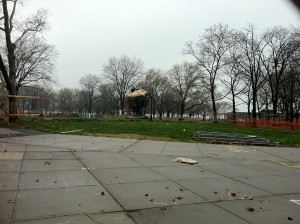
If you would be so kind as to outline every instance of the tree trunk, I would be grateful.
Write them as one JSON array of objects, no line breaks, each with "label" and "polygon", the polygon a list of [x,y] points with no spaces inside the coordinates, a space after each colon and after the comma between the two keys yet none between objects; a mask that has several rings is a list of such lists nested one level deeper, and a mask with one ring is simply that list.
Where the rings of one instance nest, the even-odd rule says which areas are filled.
[{"label": "tree trunk", "polygon": [[213,122],[215,123],[219,122],[217,120],[217,109],[215,99],[214,92],[212,89],[211,94],[212,103],[213,113]]},{"label": "tree trunk", "polygon": [[[17,101],[15,95],[17,95],[16,71],[15,50],[16,47],[14,43],[12,43],[11,38],[11,28],[9,22],[9,17],[8,13],[7,0],[2,0],[3,11],[4,19],[4,27],[6,42],[8,62],[9,66],[9,71],[7,75],[7,71],[3,73],[2,68],[1,69],[2,72],[6,83],[6,87],[10,95],[14,96],[13,97],[9,97],[9,114],[17,114]],[[13,122],[17,120],[19,116],[9,116],[9,122]],[[0,63],[3,64],[3,62]],[[8,77],[6,76],[9,75]]]}]

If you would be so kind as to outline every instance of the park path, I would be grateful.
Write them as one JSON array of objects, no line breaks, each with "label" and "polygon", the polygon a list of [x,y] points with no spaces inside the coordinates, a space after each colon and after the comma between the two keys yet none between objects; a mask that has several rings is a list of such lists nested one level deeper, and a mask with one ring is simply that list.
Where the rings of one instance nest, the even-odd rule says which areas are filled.
[{"label": "park path", "polygon": [[[37,224],[63,224],[67,223],[76,224],[113,223],[134,224],[159,223],[163,224],[226,223],[234,224],[251,223],[255,224],[264,223],[300,223],[300,148],[293,148],[223,145],[141,140],[38,133],[17,131],[0,128],[0,223]],[[192,165],[175,162],[176,157],[184,157],[197,160],[198,164]]]}]

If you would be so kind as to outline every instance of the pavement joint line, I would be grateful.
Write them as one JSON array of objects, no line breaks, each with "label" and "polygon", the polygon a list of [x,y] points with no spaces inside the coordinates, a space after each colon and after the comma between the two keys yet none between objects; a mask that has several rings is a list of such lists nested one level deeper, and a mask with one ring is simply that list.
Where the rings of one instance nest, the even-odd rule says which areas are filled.
[{"label": "pavement joint line", "polygon": [[201,149],[200,148],[198,143],[196,143],[196,145],[202,156],[203,159],[204,157],[204,155]]},{"label": "pavement joint line", "polygon": [[118,153],[120,153],[128,149],[134,145],[141,141],[142,140],[136,139],[135,140],[133,143],[126,147],[117,152]]},{"label": "pavement joint line", "polygon": [[[276,157],[282,160],[288,161],[289,162],[293,162],[293,161],[286,159],[283,158],[277,155],[274,155],[274,154],[262,151],[262,149],[256,148],[258,149],[254,149],[249,146],[247,147],[253,150],[256,150],[267,155]],[[270,161],[274,162],[275,161],[269,160]]]},{"label": "pavement joint line", "polygon": [[122,205],[117,199],[108,189],[104,184],[102,184],[100,180],[99,181],[90,169],[88,169],[88,168],[76,155],[75,153],[71,151],[72,153],[77,159],[86,169],[86,171],[90,173],[93,177],[107,192],[116,202],[121,208],[124,212],[125,210],[125,209]]},{"label": "pavement joint line", "polygon": [[[201,167],[203,169],[207,171],[211,172],[215,174],[217,174],[224,177],[225,178],[241,183],[249,186],[260,190],[270,194],[272,194],[272,193],[267,191],[264,189],[259,188],[255,186],[253,186],[249,184],[233,178],[236,178],[234,177],[229,177],[224,175],[224,174],[214,171],[209,170]],[[269,175],[265,174],[267,175],[258,175],[261,176],[271,176]]]},{"label": "pavement joint line", "polygon": [[[176,180],[172,180],[172,179],[167,177],[160,173],[152,169],[150,168],[152,167],[147,167],[143,164],[139,162],[134,160],[134,161],[142,165],[142,167],[143,167],[157,174],[162,177],[163,177],[169,181],[181,187],[183,187],[182,185],[176,182]],[[208,200],[204,198],[191,190],[189,190],[189,191],[203,199],[207,201]],[[125,156],[128,158],[133,160],[132,158],[126,156],[127,155],[123,155]],[[162,182],[160,181],[149,181],[152,182]],[[200,169],[202,168],[198,167],[200,171]]]},{"label": "pavement joint line", "polygon": [[25,156],[25,154],[28,146],[26,143],[25,147],[23,157],[21,161],[21,165],[20,166],[18,179],[17,184],[16,194],[15,196],[13,209],[11,214],[10,219],[9,221],[11,222],[13,221],[17,211],[16,210],[17,201],[18,195],[20,191],[20,187],[21,173],[22,169]]},{"label": "pavement joint line", "polygon": [[164,146],[159,155],[163,155],[162,154],[164,151],[168,143],[167,141],[166,141]]},{"label": "pavement joint line", "polygon": [[243,218],[236,214],[235,214],[229,210],[226,209],[218,205],[218,203],[221,203],[219,202],[212,202],[212,204],[223,210],[236,217],[250,224],[255,224],[251,222],[250,222],[247,220]]}]

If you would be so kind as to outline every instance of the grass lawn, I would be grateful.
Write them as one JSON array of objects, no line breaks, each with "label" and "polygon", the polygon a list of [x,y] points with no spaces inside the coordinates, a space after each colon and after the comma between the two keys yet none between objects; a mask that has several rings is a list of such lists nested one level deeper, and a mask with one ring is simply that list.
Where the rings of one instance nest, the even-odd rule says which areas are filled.
[{"label": "grass lawn", "polygon": [[140,120],[118,119],[98,119],[76,118],[28,118],[19,121],[14,124],[10,124],[9,127],[14,128],[18,128],[33,129],[51,133],[58,133],[76,130],[81,130],[76,132],[70,132],[70,134],[83,135],[106,136],[144,139],[167,140],[189,142],[194,142],[192,137],[193,133],[197,131],[218,132],[253,135],[260,136],[272,141],[277,142],[285,146],[300,146],[300,131],[272,130],[253,128],[239,127],[232,124],[215,124],[202,122],[180,121],[158,121]]}]

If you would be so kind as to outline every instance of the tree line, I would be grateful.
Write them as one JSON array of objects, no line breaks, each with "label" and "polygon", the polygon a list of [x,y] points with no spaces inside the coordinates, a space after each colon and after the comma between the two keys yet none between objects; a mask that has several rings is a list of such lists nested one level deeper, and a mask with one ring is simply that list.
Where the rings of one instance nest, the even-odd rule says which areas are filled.
[{"label": "tree line", "polygon": [[218,24],[206,29],[196,42],[188,41],[184,47],[183,53],[193,57],[194,61],[176,64],[166,71],[154,68],[144,71],[143,63],[139,58],[126,56],[109,58],[108,62],[103,67],[101,75],[86,75],[80,79],[82,96],[85,100],[89,113],[112,114],[124,113],[126,95],[132,87],[144,88],[153,97],[153,113],[158,113],[160,117],[164,115],[176,114],[181,117],[185,114],[190,116],[211,113],[216,122],[218,112],[230,109],[235,115],[238,101],[246,106],[248,114],[255,118],[263,110],[271,114],[283,113],[289,121],[298,118],[300,107],[300,75],[299,71],[300,35],[299,28],[293,27],[288,28],[276,26],[259,33],[252,24],[240,30],[230,29],[228,25]]},{"label": "tree line", "polygon": [[[80,80],[80,88],[76,89],[63,88],[56,91],[47,90],[48,94],[43,102],[48,102],[48,109],[54,112],[66,113],[107,115],[124,114],[126,110],[126,96],[131,88],[143,88],[150,94],[153,104],[151,113],[157,113],[160,117],[173,115],[204,116],[211,112],[215,122],[220,111],[231,110],[235,115],[238,104],[242,103],[246,106],[248,114],[256,119],[258,113],[264,110],[271,114],[283,113],[289,121],[298,118],[300,107],[300,80],[299,65],[300,31],[299,27],[286,27],[274,26],[259,33],[253,24],[238,30],[230,28],[227,24],[216,24],[204,30],[196,41],[188,41],[183,48],[183,54],[191,56],[192,60],[176,64],[165,71],[155,68],[145,70],[143,61],[136,57],[123,56],[109,58],[103,67],[99,74],[85,74]],[[43,37],[44,32],[47,28],[47,11],[43,10],[38,11],[24,20],[13,20],[19,0],[2,0],[2,7],[0,19],[0,62],[1,80],[9,94],[9,108],[10,114],[17,114],[17,95],[22,91],[28,91],[27,85],[43,89],[55,80],[54,73],[55,59],[57,55],[55,47],[46,43]]]}]

